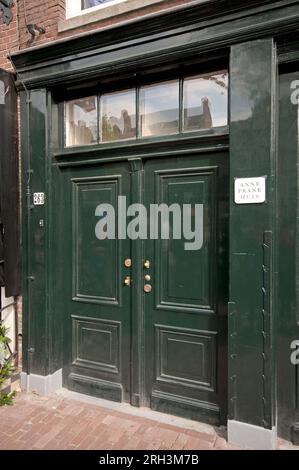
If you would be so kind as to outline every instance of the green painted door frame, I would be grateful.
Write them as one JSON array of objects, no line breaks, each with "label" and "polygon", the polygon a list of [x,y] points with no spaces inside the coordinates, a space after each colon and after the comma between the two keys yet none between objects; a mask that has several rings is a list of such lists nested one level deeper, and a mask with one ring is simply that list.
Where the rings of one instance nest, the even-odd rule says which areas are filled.
[{"label": "green painted door frame", "polygon": [[[230,57],[230,129],[229,142],[230,164],[230,227],[228,355],[229,420],[257,426],[269,430],[276,426],[277,390],[277,319],[281,313],[277,305],[277,222],[276,218],[277,198],[277,162],[278,62],[277,45],[289,41],[285,35],[298,28],[299,16],[298,1],[279,1],[275,2],[248,2],[247,9],[238,8],[240,2],[232,2],[231,10],[219,11],[220,16],[215,23],[215,13],[207,7],[205,20],[197,20],[202,17],[201,6],[189,8],[183,21],[168,13],[153,24],[146,19],[127,28],[117,27],[119,34],[99,33],[88,36],[14,54],[13,61],[18,71],[20,88],[25,85],[28,92],[21,90],[23,177],[23,234],[24,336],[24,372],[47,377],[63,366],[62,352],[63,336],[58,312],[62,310],[54,293],[63,286],[57,286],[54,274],[62,259],[54,259],[52,255],[57,249],[58,240],[53,238],[53,223],[59,219],[59,207],[53,204],[53,181],[59,181],[62,167],[94,165],[99,161],[116,161],[130,158],[138,170],[138,161],[151,155],[167,156],[201,148],[211,151],[228,149],[228,136],[219,134],[184,136],[145,143],[137,142],[119,146],[103,146],[99,157],[99,146],[65,151],[60,146],[59,109],[55,95],[59,89],[95,77],[108,76],[116,71],[129,73],[167,63],[171,64],[212,53],[219,57]],[[267,177],[267,195],[265,204],[237,205],[234,201],[234,178]],[[45,192],[46,205],[34,209],[32,203],[33,192]],[[134,192],[140,191],[141,172],[133,171]],[[284,424],[281,434],[288,435],[285,430],[294,426],[293,418],[283,416]],[[135,367],[133,382],[140,379],[141,365]],[[134,276],[141,276],[140,268],[136,266]],[[139,38],[142,30],[148,31],[147,36]],[[136,255],[140,257],[140,247],[135,246]],[[139,300],[136,296],[132,301],[138,304]]]},{"label": "green painted door frame", "polygon": [[[230,313],[229,317],[230,367],[229,377],[230,385],[230,417],[235,420],[252,424],[271,429],[275,424],[275,396],[274,381],[275,377],[273,340],[274,322],[273,302],[274,296],[273,276],[275,233],[274,221],[275,205],[275,150],[276,76],[276,56],[274,42],[270,39],[246,43],[232,47],[230,68],[231,86],[230,154],[231,158],[231,209],[230,232]],[[267,185],[266,204],[235,205],[234,200],[234,178],[266,176]]]}]

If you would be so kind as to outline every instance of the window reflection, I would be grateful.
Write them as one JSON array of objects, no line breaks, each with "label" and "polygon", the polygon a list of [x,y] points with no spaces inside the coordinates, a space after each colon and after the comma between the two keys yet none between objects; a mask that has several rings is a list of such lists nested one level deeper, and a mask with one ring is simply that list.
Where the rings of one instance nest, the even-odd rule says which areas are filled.
[{"label": "window reflection", "polygon": [[65,104],[66,124],[66,146],[72,146],[92,144],[97,142],[97,103],[97,99],[96,95],[91,97],[70,101]]},{"label": "window reflection", "polygon": [[82,10],[90,8],[107,3],[109,3],[114,0],[82,0]]},{"label": "window reflection", "polygon": [[[65,104],[66,138],[66,146],[86,145],[99,142],[98,134],[100,129],[101,142],[119,141],[126,139],[137,139],[137,114],[139,115],[140,137],[146,137],[165,136],[183,131],[191,131],[206,130],[228,125],[228,71],[219,72],[189,77],[183,80],[182,96],[180,93],[180,84],[179,79],[140,87],[139,92],[139,108],[137,113],[136,107],[136,88],[107,93],[99,97],[100,112],[97,107],[98,97],[94,96],[70,101]],[[181,130],[180,121],[184,125]]]},{"label": "window reflection", "polygon": [[104,142],[124,139],[128,139],[136,137],[136,94],[135,90],[130,90],[126,91],[118,92],[104,95],[101,98],[102,133],[102,141]]},{"label": "window reflection", "polygon": [[228,121],[228,74],[226,71],[217,73],[189,78],[184,80],[184,130],[189,131],[203,129],[208,129],[227,125]]},{"label": "window reflection", "polygon": [[179,81],[172,81],[161,84],[147,86],[140,88],[140,102],[141,128],[142,136],[153,136],[173,134],[179,131]]}]

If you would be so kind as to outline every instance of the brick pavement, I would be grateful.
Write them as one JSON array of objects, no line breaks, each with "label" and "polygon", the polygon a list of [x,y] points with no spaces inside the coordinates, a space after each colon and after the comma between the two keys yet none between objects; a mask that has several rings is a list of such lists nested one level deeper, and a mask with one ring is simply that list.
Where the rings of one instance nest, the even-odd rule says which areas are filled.
[{"label": "brick pavement", "polygon": [[[0,408],[0,450],[7,450],[70,450],[139,450],[209,450],[238,449],[226,443],[224,429],[199,424],[195,426],[197,430],[184,428],[135,415],[125,413],[112,409],[71,399],[59,394],[55,394],[49,397],[42,397],[32,394],[20,393],[17,398],[13,407]],[[282,446],[290,448],[288,444],[281,442]]]}]

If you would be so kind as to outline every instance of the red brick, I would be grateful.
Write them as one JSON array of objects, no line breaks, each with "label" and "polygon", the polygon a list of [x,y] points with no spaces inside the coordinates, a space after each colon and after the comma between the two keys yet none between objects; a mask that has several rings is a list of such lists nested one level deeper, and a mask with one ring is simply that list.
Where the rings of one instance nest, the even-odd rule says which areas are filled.
[{"label": "red brick", "polygon": [[57,449],[74,450],[80,449],[107,450],[133,450],[137,449],[146,450],[182,450],[186,449],[196,450],[218,448],[230,448],[223,439],[217,437],[216,431],[212,436],[210,430],[206,433],[187,430],[147,419],[67,399],[57,395],[50,397],[41,397],[31,394],[20,394],[17,399],[14,406],[0,409],[1,430],[0,435],[0,449],[34,449],[53,450]]}]

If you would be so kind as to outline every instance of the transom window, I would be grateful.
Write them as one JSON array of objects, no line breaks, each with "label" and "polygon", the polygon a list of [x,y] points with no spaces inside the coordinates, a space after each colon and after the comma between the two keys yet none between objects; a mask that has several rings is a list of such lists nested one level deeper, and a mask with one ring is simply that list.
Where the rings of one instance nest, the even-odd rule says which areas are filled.
[{"label": "transom window", "polygon": [[139,139],[177,134],[186,132],[210,130],[216,128],[228,126],[228,72],[224,70],[215,73],[211,73],[139,86],[135,88],[95,95],[65,102],[65,147],[88,145],[133,139]]}]

